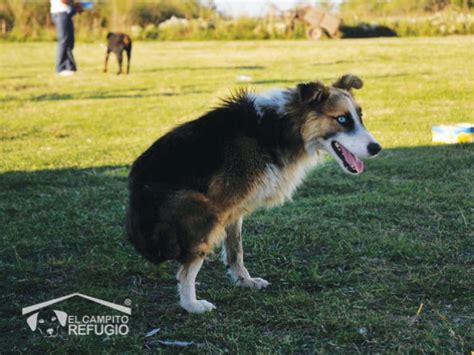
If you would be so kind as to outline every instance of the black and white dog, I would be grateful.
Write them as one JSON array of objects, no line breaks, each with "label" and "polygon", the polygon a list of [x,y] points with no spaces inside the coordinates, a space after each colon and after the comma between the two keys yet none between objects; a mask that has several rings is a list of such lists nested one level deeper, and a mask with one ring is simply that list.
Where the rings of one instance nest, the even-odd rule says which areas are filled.
[{"label": "black and white dog", "polygon": [[260,289],[270,285],[265,279],[251,277],[244,264],[241,235],[242,219],[257,208],[273,206],[289,200],[309,169],[317,163],[324,152],[331,154],[346,173],[361,174],[365,165],[360,159],[377,155],[382,148],[365,127],[362,118],[362,110],[353,97],[352,90],[362,88],[362,80],[354,75],[345,75],[329,86],[316,82],[302,83],[293,88],[275,90],[261,94],[243,91],[223,102],[222,106],[176,128],[159,139],[134,162],[129,177],[130,198],[127,221],[128,237],[139,252],[156,264],[173,258],[181,263],[178,275],[181,306],[189,312],[200,313],[216,308],[212,303],[195,298],[195,280],[206,256],[223,241],[228,272],[238,285]]}]

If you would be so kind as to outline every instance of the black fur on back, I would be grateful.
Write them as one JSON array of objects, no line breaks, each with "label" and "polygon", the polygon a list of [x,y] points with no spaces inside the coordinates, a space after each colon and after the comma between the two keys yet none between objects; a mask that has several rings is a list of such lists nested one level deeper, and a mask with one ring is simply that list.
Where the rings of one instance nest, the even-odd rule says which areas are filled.
[{"label": "black fur on back", "polygon": [[[228,99],[224,100],[221,106],[192,121],[182,124],[157,140],[133,163],[129,177],[129,191],[130,197],[127,218],[127,231],[129,239],[146,258],[156,263],[171,259],[184,260],[186,256],[187,241],[171,226],[165,225],[161,219],[173,195],[180,191],[192,191],[206,196],[212,177],[219,172],[223,173],[237,184],[247,185],[256,172],[261,171],[270,163],[280,167],[297,156],[304,148],[302,139],[299,133],[297,119],[288,115],[282,116],[269,108],[261,117],[256,111],[252,97],[245,91],[241,91]],[[194,206],[202,209],[204,218],[212,219],[212,213],[203,206]]]},{"label": "black fur on back", "polygon": [[108,50],[112,52],[119,53],[123,51],[123,50],[127,51],[131,51],[132,44],[132,40],[131,39],[127,34],[121,33],[117,33],[109,32],[107,35],[107,46]]}]

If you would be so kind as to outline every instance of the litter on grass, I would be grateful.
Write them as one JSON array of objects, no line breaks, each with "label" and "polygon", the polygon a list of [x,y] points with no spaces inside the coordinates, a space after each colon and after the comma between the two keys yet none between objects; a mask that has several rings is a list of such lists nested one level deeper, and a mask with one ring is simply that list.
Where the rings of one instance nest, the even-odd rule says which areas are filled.
[{"label": "litter on grass", "polygon": [[236,78],[237,81],[242,82],[248,82],[252,81],[252,77],[245,75],[238,75]]},{"label": "litter on grass", "polygon": [[421,318],[420,316],[422,312],[424,305],[425,304],[421,303],[420,304],[415,316],[411,317],[410,322],[409,320],[410,325],[412,325],[418,322],[419,322],[420,318]]},{"label": "litter on grass", "polygon": [[145,334],[145,337],[150,337],[158,333],[158,331],[159,333],[161,329],[159,328],[155,328]]},{"label": "litter on grass", "polygon": [[164,340],[158,340],[158,344],[159,343],[166,346],[185,347],[193,345],[193,342],[180,341]]}]

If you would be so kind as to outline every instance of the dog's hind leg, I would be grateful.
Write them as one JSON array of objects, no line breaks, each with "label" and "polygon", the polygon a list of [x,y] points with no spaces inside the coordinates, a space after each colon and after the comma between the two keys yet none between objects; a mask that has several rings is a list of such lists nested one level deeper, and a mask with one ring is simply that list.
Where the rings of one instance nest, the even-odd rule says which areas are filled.
[{"label": "dog's hind leg", "polygon": [[104,67],[103,72],[106,73],[107,71],[108,61],[110,53],[110,51],[111,50],[107,49],[105,59]]},{"label": "dog's hind leg", "polygon": [[226,227],[226,234],[225,245],[223,251],[225,256],[224,261],[227,267],[228,273],[232,279],[237,285],[247,287],[258,289],[264,288],[270,285],[269,282],[261,278],[252,278],[244,265],[243,256],[243,252],[241,232],[242,224],[242,217],[236,222]]},{"label": "dog's hind leg", "polygon": [[116,74],[119,75],[122,73],[122,67],[123,57],[122,52],[118,52],[117,54],[117,58],[119,69],[118,73]]},{"label": "dog's hind leg", "polygon": [[170,201],[166,207],[162,209],[161,216],[163,220],[168,221],[175,231],[180,248],[180,256],[176,259],[182,263],[177,274],[177,279],[179,283],[179,287],[180,305],[189,312],[194,313],[201,313],[212,310],[215,306],[207,301],[196,299],[195,283],[196,277],[203,263],[204,258],[212,252],[213,248],[221,242],[225,234],[224,226],[219,221],[218,211],[206,197],[200,193],[189,191],[180,191],[170,197]]},{"label": "dog's hind leg", "polygon": [[205,300],[196,300],[195,283],[196,277],[203,263],[204,259],[205,258],[199,257],[191,261],[181,265],[178,271],[177,276],[180,301],[180,305],[186,310],[191,313],[203,313],[216,308],[213,304]]}]

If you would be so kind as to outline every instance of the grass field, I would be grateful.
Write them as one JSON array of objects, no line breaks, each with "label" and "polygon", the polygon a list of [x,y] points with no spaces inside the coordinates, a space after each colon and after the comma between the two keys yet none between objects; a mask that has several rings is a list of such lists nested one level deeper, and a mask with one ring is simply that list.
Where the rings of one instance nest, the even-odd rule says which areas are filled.
[{"label": "grass field", "polygon": [[[443,146],[431,144],[431,124],[473,121],[474,37],[464,37],[322,41],[255,42],[135,43],[130,76],[101,73],[104,50],[97,44],[78,44],[75,50],[80,72],[73,78],[58,78],[53,74],[54,43],[0,43],[0,279],[1,287],[0,352],[30,352],[125,353],[167,351],[157,340],[166,339],[195,342],[181,352],[284,353],[410,352],[465,353],[474,349],[474,276],[473,214],[474,145]],[[282,207],[256,213],[244,221],[244,246],[246,263],[251,274],[271,281],[271,287],[261,292],[232,286],[216,253],[198,275],[198,296],[214,303],[218,309],[206,315],[188,315],[177,304],[174,262],[152,267],[123,240],[127,172],[132,161],[158,137],[179,123],[196,117],[218,103],[218,99],[243,84],[236,82],[237,75],[251,75],[255,91],[318,78],[328,82],[347,72],[359,74],[366,84],[356,95],[364,110],[365,123],[385,149],[379,158],[367,162],[365,174],[357,177],[346,176],[332,160],[312,172],[292,202]],[[128,336],[70,336],[65,333],[49,341],[27,327],[21,308],[74,292],[79,292],[120,304],[130,298],[133,308]],[[60,309],[77,314],[104,314],[104,308],[85,300],[75,299],[60,304]],[[147,339],[143,334],[158,326],[162,332]],[[414,318],[421,303],[425,304],[418,318]],[[112,60],[110,69],[113,73],[117,66]]]}]

